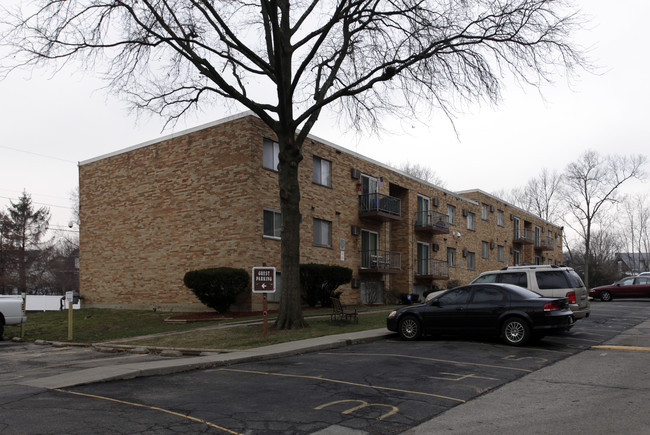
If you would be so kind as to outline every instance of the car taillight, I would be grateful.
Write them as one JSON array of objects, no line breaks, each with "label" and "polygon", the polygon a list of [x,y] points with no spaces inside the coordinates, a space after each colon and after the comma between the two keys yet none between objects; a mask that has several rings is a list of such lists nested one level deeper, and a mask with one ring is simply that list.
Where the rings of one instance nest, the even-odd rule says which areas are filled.
[{"label": "car taillight", "polygon": [[544,311],[555,311],[560,310],[560,307],[556,301],[552,301],[554,302],[550,302],[544,305]]},{"label": "car taillight", "polygon": [[566,294],[566,296],[568,299],[568,303],[571,304],[576,304],[576,293],[572,291]]}]

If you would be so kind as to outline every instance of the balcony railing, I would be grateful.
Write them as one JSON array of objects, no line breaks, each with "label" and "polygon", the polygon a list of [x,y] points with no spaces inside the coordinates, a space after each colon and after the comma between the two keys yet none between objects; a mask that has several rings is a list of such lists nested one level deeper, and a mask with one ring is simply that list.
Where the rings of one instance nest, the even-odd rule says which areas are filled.
[{"label": "balcony railing", "polygon": [[522,229],[524,230],[515,231],[514,238],[513,242],[521,244],[535,244],[535,236],[533,231],[529,229]]},{"label": "balcony railing", "polygon": [[550,251],[554,250],[554,239],[551,237],[541,237],[538,243],[536,243],[535,248],[540,250],[543,251]]},{"label": "balcony railing", "polygon": [[382,194],[376,193],[359,195],[359,215],[363,217],[383,219],[401,219],[401,199]]},{"label": "balcony railing", "polygon": [[449,279],[449,266],[447,261],[438,260],[430,259],[418,259],[417,263],[416,272],[416,278],[441,279]]},{"label": "balcony railing", "polygon": [[401,253],[392,251],[371,250],[369,251],[362,251],[361,256],[362,262],[360,272],[366,272],[395,273],[401,271]]},{"label": "balcony railing", "polygon": [[415,229],[419,231],[430,232],[434,234],[449,234],[449,224],[447,215],[433,210],[424,210],[416,213],[415,222]]}]

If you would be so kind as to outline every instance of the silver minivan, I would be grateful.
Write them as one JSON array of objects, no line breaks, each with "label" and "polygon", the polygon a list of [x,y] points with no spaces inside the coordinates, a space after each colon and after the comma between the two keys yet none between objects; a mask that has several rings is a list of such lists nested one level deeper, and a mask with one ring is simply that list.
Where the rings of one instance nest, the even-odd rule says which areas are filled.
[{"label": "silver minivan", "polygon": [[480,274],[472,283],[505,283],[514,284],[534,291],[548,297],[565,297],[569,299],[569,304],[576,320],[590,316],[590,307],[587,290],[578,274],[570,267],[551,265],[530,265],[528,266],[510,266],[499,270],[487,271]]}]

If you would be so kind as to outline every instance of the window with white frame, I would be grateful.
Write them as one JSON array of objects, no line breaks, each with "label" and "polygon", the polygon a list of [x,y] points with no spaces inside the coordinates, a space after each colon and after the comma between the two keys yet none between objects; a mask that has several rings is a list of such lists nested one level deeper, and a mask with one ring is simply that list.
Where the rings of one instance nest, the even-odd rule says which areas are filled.
[{"label": "window with white frame", "polygon": [[313,227],[314,236],[313,243],[316,246],[331,247],[331,222],[325,220],[314,218]]},{"label": "window with white frame", "polygon": [[482,204],[482,210],[481,212],[482,216],[482,220],[488,220],[489,212],[489,205],[487,204]]},{"label": "window with white frame", "polygon": [[269,139],[264,139],[263,146],[263,167],[269,169],[276,171],[278,170],[279,160],[279,144]]},{"label": "window with white frame", "polygon": [[475,261],[475,253],[473,252],[467,252],[467,269],[471,270],[475,270],[476,266]]},{"label": "window with white frame", "polygon": [[264,209],[264,237],[280,239],[281,237],[282,224],[281,213],[280,211],[269,209]]},{"label": "window with white frame", "polygon": [[497,225],[503,227],[504,225],[504,211],[502,210],[498,210],[497,213]]},{"label": "window with white frame", "polygon": [[519,218],[515,217],[513,217],[513,221],[514,235],[514,239],[517,240],[519,239],[521,235],[520,230],[520,222]]},{"label": "window with white frame", "polygon": [[331,187],[331,162],[316,156],[313,156],[313,182],[322,186]]},{"label": "window with white frame", "polygon": [[489,243],[485,241],[482,241],[482,258],[486,259],[489,258]]},{"label": "window with white frame", "polygon": [[447,205],[447,213],[449,224],[454,225],[455,223],[455,217],[456,207],[451,205]]},{"label": "window with white frame", "polygon": [[504,250],[504,246],[498,245],[497,248],[497,260],[500,262],[504,262],[504,258],[505,258],[504,254],[505,248]]},{"label": "window with white frame", "polygon": [[474,231],[475,229],[475,214],[472,212],[467,212],[467,229],[470,230]]},{"label": "window with white frame", "polygon": [[447,248],[447,256],[448,266],[451,267],[456,267],[456,249],[454,248]]}]

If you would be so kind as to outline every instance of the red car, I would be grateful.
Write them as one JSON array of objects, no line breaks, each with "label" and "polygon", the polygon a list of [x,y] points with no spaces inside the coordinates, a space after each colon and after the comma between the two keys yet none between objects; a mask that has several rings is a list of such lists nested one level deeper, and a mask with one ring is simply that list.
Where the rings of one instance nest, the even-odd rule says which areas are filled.
[{"label": "red car", "polygon": [[650,297],[650,276],[630,276],[622,279],[611,285],[596,287],[589,291],[589,297],[597,298],[603,301],[610,301],[616,298],[633,298]]}]

